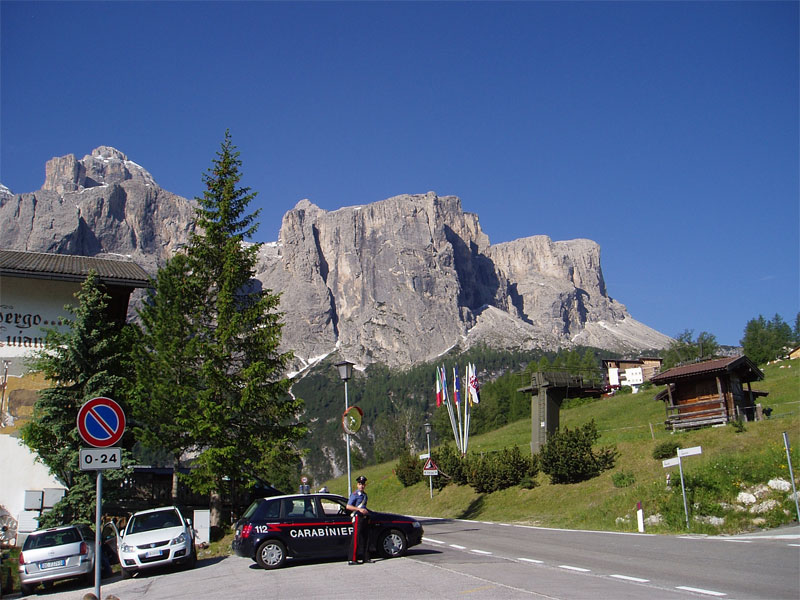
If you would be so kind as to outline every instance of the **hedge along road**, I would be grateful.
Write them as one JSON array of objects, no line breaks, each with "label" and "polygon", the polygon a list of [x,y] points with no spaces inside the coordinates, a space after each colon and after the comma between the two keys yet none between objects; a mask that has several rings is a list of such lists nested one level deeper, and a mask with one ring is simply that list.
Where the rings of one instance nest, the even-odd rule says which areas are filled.
[{"label": "hedge along road", "polygon": [[[783,528],[758,535],[725,537],[683,536],[661,536],[546,529],[496,523],[424,519],[425,537],[423,545],[412,548],[404,559],[377,560],[369,565],[348,566],[344,560],[290,561],[286,568],[273,571],[259,570],[251,560],[237,557],[200,560],[195,570],[155,570],[124,581],[117,577],[103,582],[102,597],[114,594],[122,600],[177,600],[205,598],[303,598],[349,598],[360,592],[374,599],[478,598],[482,600],[521,598],[579,599],[614,598],[625,600],[647,598],[790,598],[796,600],[800,595],[797,566],[800,561],[800,527]],[[79,600],[88,589],[72,583],[38,595],[49,600]]]}]

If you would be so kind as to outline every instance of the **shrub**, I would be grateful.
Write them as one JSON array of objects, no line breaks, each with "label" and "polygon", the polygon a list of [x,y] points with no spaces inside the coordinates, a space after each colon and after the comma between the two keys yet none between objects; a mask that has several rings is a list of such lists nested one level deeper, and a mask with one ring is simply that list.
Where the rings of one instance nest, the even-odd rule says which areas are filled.
[{"label": "shrub", "polygon": [[456,448],[454,444],[447,444],[432,452],[433,457],[439,471],[439,476],[434,478],[433,483],[434,487],[438,489],[442,489],[449,483],[454,483],[459,485],[463,485],[467,483],[467,475],[466,471],[465,460]]},{"label": "shrub", "polygon": [[658,444],[653,450],[652,455],[654,459],[661,460],[677,456],[677,449],[682,446],[677,440],[667,440]]},{"label": "shrub", "polygon": [[573,430],[566,428],[562,431],[557,431],[549,438],[540,451],[541,470],[549,475],[552,483],[574,483],[587,480],[612,467],[618,454],[615,447],[609,446],[601,448],[596,451],[591,447],[600,438],[594,420]]},{"label": "shrub", "polygon": [[621,470],[617,472],[612,474],[612,482],[616,488],[628,487],[635,483],[635,477],[633,473],[629,471]]},{"label": "shrub", "polygon": [[422,465],[416,455],[412,453],[404,452],[397,464],[395,471],[397,477],[404,487],[408,487],[417,483],[422,480]]},{"label": "shrub", "polygon": [[471,455],[467,462],[468,484],[479,493],[488,493],[504,489],[521,483],[524,477],[533,482],[538,474],[539,467],[537,457],[524,457],[516,444],[511,448],[505,448],[499,451],[480,455]]}]

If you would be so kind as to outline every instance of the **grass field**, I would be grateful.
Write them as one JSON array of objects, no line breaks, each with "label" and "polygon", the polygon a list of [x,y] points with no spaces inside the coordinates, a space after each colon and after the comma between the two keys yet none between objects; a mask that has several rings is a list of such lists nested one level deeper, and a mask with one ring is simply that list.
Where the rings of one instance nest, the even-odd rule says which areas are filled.
[{"label": "grass field", "polygon": [[[559,527],[630,531],[637,530],[636,505],[641,502],[645,517],[660,514],[661,522],[647,526],[650,532],[686,532],[686,524],[677,468],[670,468],[673,484],[669,490],[666,484],[666,470],[652,454],[656,445],[666,440],[677,440],[682,448],[702,446],[702,454],[683,459],[690,516],[689,530],[701,533],[730,533],[780,525],[797,519],[794,501],[784,492],[759,490],[763,500],[776,500],[757,513],[736,503],[737,495],[776,478],[789,480],[783,432],[789,435],[796,481],[800,464],[800,365],[786,362],[765,367],[765,379],[752,387],[770,392],[761,404],[772,409],[771,417],[759,422],[748,422],[740,433],[732,426],[712,427],[672,434],[664,428],[665,411],[662,403],[653,398],[660,388],[645,389],[636,394],[627,393],[601,399],[561,410],[561,426],[573,428],[594,419],[601,436],[598,445],[615,444],[620,453],[615,468],[593,479],[578,484],[554,485],[541,472],[533,489],[514,487],[489,494],[477,494],[471,487],[450,485],[430,496],[428,479],[405,489],[393,473],[394,462],[362,469],[369,481],[370,508],[423,516],[475,519]],[[470,438],[470,452],[486,452],[517,444],[523,452],[530,452],[530,421],[522,420],[490,433]],[[346,479],[341,477],[325,483],[331,491],[346,495]],[[615,487],[614,476],[630,483],[625,487]],[[724,523],[708,524],[710,518],[724,519]]]}]

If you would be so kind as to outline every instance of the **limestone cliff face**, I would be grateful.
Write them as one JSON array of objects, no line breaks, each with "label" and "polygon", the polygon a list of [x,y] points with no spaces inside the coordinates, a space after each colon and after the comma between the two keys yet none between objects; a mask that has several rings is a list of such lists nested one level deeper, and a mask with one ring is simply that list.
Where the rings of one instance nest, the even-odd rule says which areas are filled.
[{"label": "limestone cliff face", "polygon": [[[553,348],[580,344],[624,351],[660,348],[669,344],[669,338],[632,319],[623,305],[608,297],[600,263],[600,247],[590,240],[552,241],[546,236],[536,236],[492,246],[481,229],[477,215],[463,211],[458,197],[429,194],[403,195],[376,202],[326,212],[305,199],[284,215],[278,242],[261,246],[256,276],[265,287],[281,293],[281,310],[284,314],[283,348],[294,350],[300,367],[339,348],[345,358],[364,364],[378,361],[395,367],[430,360],[453,347],[483,343],[502,348]],[[72,155],[49,160],[42,190],[16,196],[0,184],[0,248],[87,255],[110,253],[130,255],[152,273],[190,237],[193,203],[160,188],[149,173],[116,149],[101,146],[79,161]]]},{"label": "limestone cliff face", "polygon": [[194,210],[190,201],[159,188],[149,173],[117,150],[102,145],[79,161],[72,155],[50,159],[46,166],[45,182],[39,191],[25,194],[0,194],[0,246],[11,249],[93,256],[101,254],[121,254],[131,256],[152,274],[188,238]]},{"label": "limestone cliff face", "polygon": [[577,343],[625,351],[660,348],[668,344],[669,338],[631,319],[623,305],[608,297],[600,265],[600,246],[589,240],[554,242],[544,235],[491,246],[475,215],[463,212],[459,198],[432,194],[402,195],[378,202],[327,212],[304,200],[284,216],[279,243],[262,251],[263,267],[258,276],[267,287],[282,291],[281,310],[287,314],[283,343],[309,362],[336,347],[352,360],[400,365],[430,360],[457,345],[464,347],[481,342],[497,347],[521,349],[567,347]]}]

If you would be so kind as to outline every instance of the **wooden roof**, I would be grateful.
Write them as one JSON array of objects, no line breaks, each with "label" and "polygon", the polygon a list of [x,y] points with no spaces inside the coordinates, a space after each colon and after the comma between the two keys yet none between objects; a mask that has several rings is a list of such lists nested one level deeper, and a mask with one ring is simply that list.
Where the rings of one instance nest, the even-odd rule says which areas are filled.
[{"label": "wooden roof", "polygon": [[675,382],[680,380],[734,372],[745,382],[749,382],[763,379],[764,375],[752,361],[744,355],[736,357],[727,357],[675,367],[662,372],[650,379],[652,383],[660,385]]},{"label": "wooden roof", "polygon": [[0,275],[15,277],[50,279],[81,282],[85,279],[90,270],[94,270],[104,284],[117,285],[135,288],[149,287],[150,277],[144,269],[132,260],[125,258],[114,259],[8,250],[0,250]]}]

